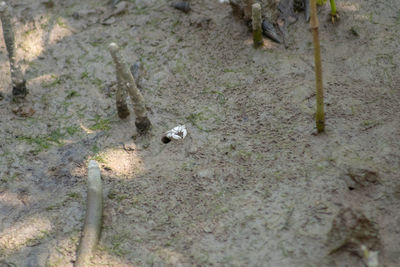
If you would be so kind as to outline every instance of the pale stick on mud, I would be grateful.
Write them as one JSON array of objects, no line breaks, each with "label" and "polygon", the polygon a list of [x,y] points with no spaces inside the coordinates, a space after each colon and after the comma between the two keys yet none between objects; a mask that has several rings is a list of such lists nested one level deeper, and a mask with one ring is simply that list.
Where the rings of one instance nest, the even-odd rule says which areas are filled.
[{"label": "pale stick on mud", "polygon": [[9,58],[10,63],[11,75],[12,86],[13,88],[12,92],[14,98],[23,98],[28,94],[26,87],[26,81],[23,76],[22,72],[19,66],[16,61],[15,46],[15,40],[13,28],[11,20],[9,8],[6,2],[2,1],[0,4],[0,17],[2,25],[4,38]]},{"label": "pale stick on mud", "polygon": [[77,254],[77,259],[74,267],[85,267],[89,265],[90,259],[95,248],[98,242],[100,235],[102,218],[103,208],[103,193],[101,177],[99,165],[95,160],[90,160],[88,166],[88,189],[87,194],[86,213],[82,236],[80,242]]},{"label": "pale stick on mud", "polygon": [[136,116],[135,124],[137,128],[139,133],[145,133],[151,128],[151,123],[147,116],[144,98],[141,93],[138,89],[135,81],[130,71],[128,66],[122,57],[119,51],[119,46],[115,43],[110,43],[109,50],[116,65],[117,78],[119,74],[119,76],[123,84],[121,84],[123,90],[127,90],[129,94],[134,105],[134,112]]},{"label": "pale stick on mud", "polygon": [[253,43],[255,48],[262,46],[263,42],[262,36],[261,19],[261,8],[260,4],[256,3],[252,5],[252,19],[253,39]]}]

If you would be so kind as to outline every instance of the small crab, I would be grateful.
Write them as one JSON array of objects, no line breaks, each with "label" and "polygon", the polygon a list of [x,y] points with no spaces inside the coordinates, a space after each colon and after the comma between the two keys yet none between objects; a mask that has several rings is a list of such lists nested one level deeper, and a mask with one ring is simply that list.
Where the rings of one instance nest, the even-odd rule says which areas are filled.
[{"label": "small crab", "polygon": [[161,140],[165,144],[170,142],[172,140],[181,140],[185,138],[187,134],[186,126],[184,125],[179,125],[170,130],[165,133]]}]

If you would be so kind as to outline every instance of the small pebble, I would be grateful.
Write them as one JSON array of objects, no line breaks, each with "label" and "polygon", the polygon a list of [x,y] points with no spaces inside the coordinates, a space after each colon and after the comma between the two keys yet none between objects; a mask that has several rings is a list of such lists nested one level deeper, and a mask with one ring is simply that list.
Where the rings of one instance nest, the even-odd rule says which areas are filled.
[{"label": "small pebble", "polygon": [[174,2],[170,5],[173,7],[176,9],[177,9],[184,12],[184,13],[188,13],[191,10],[190,3],[186,1],[177,1],[179,2]]}]

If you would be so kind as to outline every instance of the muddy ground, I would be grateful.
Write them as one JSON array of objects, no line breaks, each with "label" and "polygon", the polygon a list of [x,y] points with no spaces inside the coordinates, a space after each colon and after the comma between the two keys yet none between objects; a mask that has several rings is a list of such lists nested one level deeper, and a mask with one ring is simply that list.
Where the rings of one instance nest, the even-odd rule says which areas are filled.
[{"label": "muddy ground", "polygon": [[[105,200],[103,230],[98,249],[92,261],[95,266],[365,266],[365,261],[357,250],[363,244],[378,253],[381,266],[400,266],[400,68],[400,0],[379,1],[367,0],[337,1],[341,21],[333,26],[329,19],[329,5],[322,7],[319,12],[323,62],[326,110],[326,134],[316,135],[313,117],[315,105],[312,40],[308,25],[300,12],[298,22],[289,27],[289,49],[265,39],[263,49],[254,50],[247,27],[233,17],[230,6],[213,1],[193,1],[191,13],[186,14],[170,7],[168,2],[157,0],[130,0],[124,13],[110,16],[111,4],[106,1],[54,1],[54,6],[33,0],[10,0],[14,9],[16,28],[17,56],[26,75],[29,94],[23,103],[12,103],[9,66],[4,41],[0,51],[0,89],[4,97],[0,102],[1,139],[0,174],[0,266],[72,266],[83,222],[86,197],[87,160],[94,159],[101,163]],[[150,135],[137,136],[133,114],[123,121],[118,118],[115,105],[115,68],[106,46],[112,41],[119,43],[129,65],[140,59],[144,67],[141,82],[153,127]],[[182,142],[160,143],[163,132],[181,123],[187,126],[189,134]]]}]

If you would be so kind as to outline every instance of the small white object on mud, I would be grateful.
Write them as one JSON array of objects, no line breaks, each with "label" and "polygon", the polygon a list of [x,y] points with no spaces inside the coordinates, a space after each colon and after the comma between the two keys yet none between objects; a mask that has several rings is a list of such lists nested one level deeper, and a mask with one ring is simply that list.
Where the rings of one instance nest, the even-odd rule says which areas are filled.
[{"label": "small white object on mud", "polygon": [[166,132],[165,136],[170,139],[180,140],[185,138],[187,134],[186,126],[184,125],[179,125]]}]

